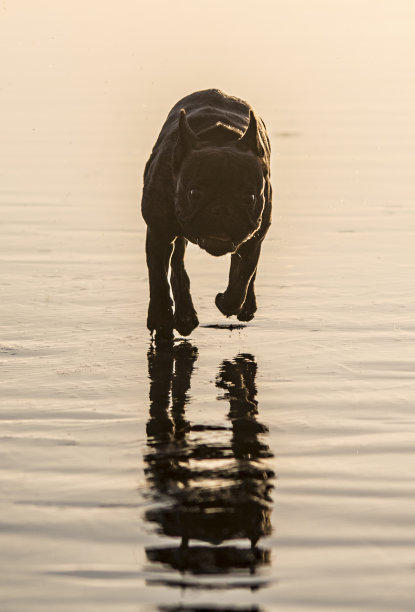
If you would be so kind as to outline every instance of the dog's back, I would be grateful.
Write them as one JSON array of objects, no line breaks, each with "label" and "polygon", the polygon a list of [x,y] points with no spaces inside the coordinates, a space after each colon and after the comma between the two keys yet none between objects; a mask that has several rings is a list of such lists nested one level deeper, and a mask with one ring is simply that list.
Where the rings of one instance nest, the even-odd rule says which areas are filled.
[{"label": "dog's back", "polygon": [[[181,109],[185,109],[188,123],[200,140],[214,144],[221,145],[238,140],[248,127],[250,111],[254,109],[246,102],[236,97],[227,94],[217,89],[208,89],[195,92],[179,100],[173,107],[169,113],[158,137],[146,166],[144,177],[145,179],[152,163],[158,161],[162,162],[165,154],[170,155],[170,151],[174,148],[176,142],[180,113]],[[265,126],[261,118],[257,116],[258,130],[266,156],[269,160],[270,152],[270,145]],[[163,155],[159,156],[161,147]]]}]

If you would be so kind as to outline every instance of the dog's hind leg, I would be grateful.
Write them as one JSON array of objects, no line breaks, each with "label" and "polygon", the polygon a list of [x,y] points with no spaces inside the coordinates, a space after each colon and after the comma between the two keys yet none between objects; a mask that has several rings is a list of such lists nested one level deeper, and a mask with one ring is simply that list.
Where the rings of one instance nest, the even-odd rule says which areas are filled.
[{"label": "dog's hind leg", "polygon": [[190,281],[184,266],[184,257],[187,244],[187,240],[182,237],[178,237],[175,242],[174,249],[171,261],[171,283],[175,305],[174,320],[174,328],[182,335],[189,335],[199,324],[197,314],[194,308],[190,291]]}]

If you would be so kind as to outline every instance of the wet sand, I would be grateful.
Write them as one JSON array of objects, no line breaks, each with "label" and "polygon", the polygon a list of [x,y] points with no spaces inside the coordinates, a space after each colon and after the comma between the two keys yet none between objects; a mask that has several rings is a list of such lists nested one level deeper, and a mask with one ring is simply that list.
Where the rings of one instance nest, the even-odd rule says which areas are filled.
[{"label": "wet sand", "polygon": [[[2,8],[8,30],[3,40],[21,71],[17,82],[10,67],[5,70],[4,86],[7,120],[2,116],[0,207],[2,219],[0,353],[1,430],[0,481],[1,608],[4,612],[182,610],[365,610],[410,612],[414,602],[415,418],[413,261],[415,248],[413,91],[410,80],[409,4],[380,3],[369,47],[363,45],[374,5],[370,1],[360,16],[349,63],[348,10],[342,2],[337,16],[320,0],[312,14],[304,15],[305,3],[277,4],[289,14],[286,34],[268,46],[276,53],[285,48],[288,67],[276,59],[275,89],[261,88],[257,80],[234,74],[226,85],[226,65],[212,84],[213,68],[184,74],[168,83],[152,83],[147,71],[130,86],[131,74],[141,71],[142,42],[135,42],[133,26],[113,8],[107,10],[94,37],[103,56],[84,42],[95,30],[94,12],[85,14],[79,49],[74,45],[77,21],[66,6],[63,15],[49,14],[55,38],[41,38],[47,28],[41,14],[27,37],[18,38],[24,14],[6,5]],[[249,99],[265,119],[273,144],[274,223],[264,243],[257,279],[258,315],[249,325],[232,329],[214,306],[214,296],[226,286],[228,259],[214,259],[191,245],[186,260],[201,325],[185,342],[178,341],[173,350],[154,350],[146,329],[147,277],[144,255],[144,225],[139,215],[141,172],[164,116],[179,96],[208,84]],[[307,18],[318,35],[326,17],[334,28],[335,55],[317,71],[317,61],[330,52],[331,37],[312,47],[305,68],[295,53],[296,24],[307,33]],[[114,27],[115,41],[109,51],[103,40]],[[73,48],[79,71],[68,69]],[[184,60],[180,43],[171,53]],[[392,41],[386,58],[379,52]]]}]

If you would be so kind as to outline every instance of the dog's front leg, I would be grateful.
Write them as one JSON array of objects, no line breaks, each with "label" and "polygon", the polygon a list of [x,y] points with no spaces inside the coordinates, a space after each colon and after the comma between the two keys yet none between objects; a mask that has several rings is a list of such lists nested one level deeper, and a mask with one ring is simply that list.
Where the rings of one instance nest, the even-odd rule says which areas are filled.
[{"label": "dog's front leg", "polygon": [[175,329],[182,335],[189,335],[199,324],[196,312],[194,308],[190,291],[190,282],[184,264],[184,257],[187,244],[187,240],[182,237],[178,237],[174,244],[174,249],[171,261],[171,283],[175,305],[174,322]]},{"label": "dog's front leg", "polygon": [[168,273],[171,255],[173,250],[174,238],[158,231],[148,228],[146,242],[146,253],[149,277],[150,299],[148,311],[147,326],[150,332],[156,332],[156,339],[166,339],[168,340],[173,338],[173,317],[172,300],[170,294],[170,287],[168,279]]},{"label": "dog's front leg", "polygon": [[225,316],[238,315],[244,305],[251,280],[253,281],[255,275],[260,253],[262,240],[255,237],[253,237],[241,245],[237,251],[232,255],[230,269],[228,286],[225,292],[217,294],[215,302],[217,307]]}]

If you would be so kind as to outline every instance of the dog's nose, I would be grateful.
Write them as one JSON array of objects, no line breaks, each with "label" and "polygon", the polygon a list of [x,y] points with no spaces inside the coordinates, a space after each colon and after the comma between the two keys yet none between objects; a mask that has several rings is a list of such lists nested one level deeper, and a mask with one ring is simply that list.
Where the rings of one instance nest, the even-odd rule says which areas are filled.
[{"label": "dog's nose", "polygon": [[232,217],[232,213],[231,212],[227,206],[220,203],[216,203],[211,205],[210,204],[209,211],[211,216],[214,217],[219,217],[223,220],[228,220]]},{"label": "dog's nose", "polygon": [[210,207],[210,211],[211,215],[215,216],[219,216],[221,213],[226,214],[222,207],[220,205],[216,204],[217,205],[211,205]]}]

